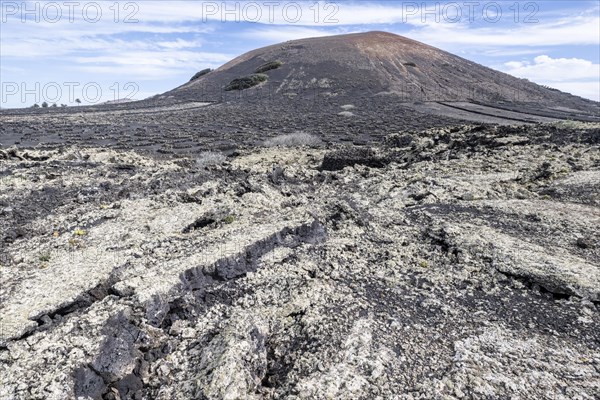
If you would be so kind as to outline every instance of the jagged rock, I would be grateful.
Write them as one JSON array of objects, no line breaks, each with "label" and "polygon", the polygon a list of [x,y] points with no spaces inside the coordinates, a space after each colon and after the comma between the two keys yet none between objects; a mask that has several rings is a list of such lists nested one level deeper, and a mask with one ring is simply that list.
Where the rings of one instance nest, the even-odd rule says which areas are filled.
[{"label": "jagged rock", "polygon": [[104,332],[105,338],[99,353],[91,364],[91,368],[108,384],[114,383],[124,378],[133,372],[136,366],[136,360],[141,356],[141,352],[136,348],[136,343],[140,336],[140,330],[129,321],[130,316],[124,312],[120,312],[107,321]]},{"label": "jagged rock", "polygon": [[325,154],[321,167],[323,170],[330,171],[336,171],[341,170],[347,166],[362,165],[375,168],[382,168],[390,161],[385,158],[376,154],[373,149],[365,147],[356,147],[354,148],[345,148]]},{"label": "jagged rock", "polygon": [[103,379],[91,369],[86,367],[83,367],[76,370],[74,374],[74,394],[79,398],[86,398],[94,400],[101,400],[103,395],[106,393],[106,385]]}]

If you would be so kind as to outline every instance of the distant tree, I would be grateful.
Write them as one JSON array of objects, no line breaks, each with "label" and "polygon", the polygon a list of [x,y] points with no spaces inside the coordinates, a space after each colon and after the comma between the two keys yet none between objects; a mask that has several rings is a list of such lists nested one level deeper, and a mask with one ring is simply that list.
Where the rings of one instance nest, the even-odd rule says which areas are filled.
[{"label": "distant tree", "polygon": [[78,98],[74,101],[79,105],[81,104],[81,100]]},{"label": "distant tree", "polygon": [[43,102],[41,106],[43,107],[41,108],[48,108],[48,103],[47,102]]},{"label": "distant tree", "polygon": [[67,107],[67,104],[62,104],[60,105],[62,108]]},{"label": "distant tree", "polygon": [[51,108],[56,108],[57,106],[56,102],[55,104],[54,102],[51,106]]},{"label": "distant tree", "polygon": [[39,108],[40,107],[37,103],[33,105],[32,108]]}]

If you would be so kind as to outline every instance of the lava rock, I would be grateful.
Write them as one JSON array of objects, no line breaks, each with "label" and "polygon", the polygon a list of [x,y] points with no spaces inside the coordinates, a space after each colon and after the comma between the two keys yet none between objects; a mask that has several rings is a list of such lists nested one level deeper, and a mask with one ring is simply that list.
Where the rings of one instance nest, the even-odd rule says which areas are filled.
[{"label": "lava rock", "polygon": [[374,168],[384,168],[390,161],[388,158],[377,155],[373,149],[366,147],[356,147],[354,148],[346,148],[325,154],[323,161],[321,166],[322,170],[331,171],[337,171],[349,166],[362,165]]}]

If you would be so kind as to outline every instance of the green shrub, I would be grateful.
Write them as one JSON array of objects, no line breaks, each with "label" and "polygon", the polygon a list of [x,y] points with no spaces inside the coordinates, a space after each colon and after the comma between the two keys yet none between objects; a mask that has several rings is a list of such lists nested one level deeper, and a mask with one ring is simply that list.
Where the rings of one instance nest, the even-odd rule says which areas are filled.
[{"label": "green shrub", "polygon": [[211,68],[206,68],[196,73],[190,80],[190,82],[196,80],[201,77],[213,71]]},{"label": "green shrub", "polygon": [[274,61],[264,64],[256,69],[255,73],[259,74],[262,73],[272,70],[280,68],[283,64],[281,61]]},{"label": "green shrub", "polygon": [[232,80],[225,88],[225,91],[242,90],[250,88],[255,86],[267,80],[268,76],[264,74],[253,74],[248,76]]}]

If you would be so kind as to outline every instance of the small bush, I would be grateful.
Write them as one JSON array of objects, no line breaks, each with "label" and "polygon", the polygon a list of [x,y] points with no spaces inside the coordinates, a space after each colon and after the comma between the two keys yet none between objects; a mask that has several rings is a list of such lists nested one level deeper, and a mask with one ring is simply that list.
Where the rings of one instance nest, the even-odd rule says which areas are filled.
[{"label": "small bush", "polygon": [[290,147],[313,146],[317,146],[321,144],[321,140],[316,136],[303,132],[297,132],[289,134],[282,135],[269,139],[264,143],[266,147]]},{"label": "small bush", "polygon": [[51,258],[51,254],[48,252],[44,252],[39,255],[39,261],[44,262],[49,262]]},{"label": "small bush", "polygon": [[255,86],[267,80],[268,76],[264,74],[254,74],[244,77],[235,79],[232,81],[225,87],[225,91],[242,90],[250,88]]},{"label": "small bush", "polygon": [[201,167],[213,165],[219,165],[226,161],[226,157],[222,153],[216,152],[202,152],[196,160],[196,164]]},{"label": "small bush", "polygon": [[213,71],[212,70],[211,68],[206,68],[196,73],[190,80],[190,82],[196,80],[201,77]]},{"label": "small bush", "polygon": [[416,67],[417,65],[413,62],[407,62],[402,64],[405,66],[412,67]]},{"label": "small bush", "polygon": [[232,215],[228,215],[221,221],[224,222],[226,224],[231,224],[235,221],[235,217]]},{"label": "small bush", "polygon": [[255,73],[259,74],[262,73],[272,70],[280,68],[283,64],[281,61],[274,61],[265,64],[256,69]]}]

